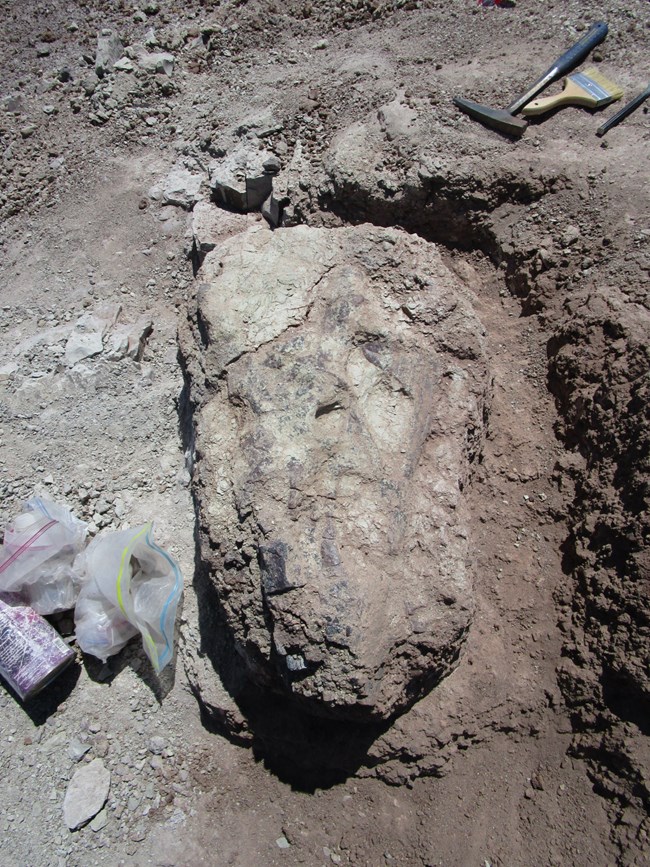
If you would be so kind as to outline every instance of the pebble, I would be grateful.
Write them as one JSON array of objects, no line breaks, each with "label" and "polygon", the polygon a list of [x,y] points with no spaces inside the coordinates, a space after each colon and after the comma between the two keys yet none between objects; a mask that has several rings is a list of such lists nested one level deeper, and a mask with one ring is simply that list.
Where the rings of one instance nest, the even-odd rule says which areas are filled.
[{"label": "pebble", "polygon": [[104,737],[97,739],[94,745],[93,749],[96,756],[100,758],[104,758],[108,754],[109,748],[109,741]]},{"label": "pebble", "polygon": [[103,829],[106,825],[108,820],[108,815],[105,807],[90,821],[90,827],[94,832],[98,832]]},{"label": "pebble", "polygon": [[276,845],[281,849],[286,849],[290,848],[290,843],[284,835],[276,839]]},{"label": "pebble", "polygon": [[83,757],[90,749],[90,744],[84,743],[78,738],[74,737],[69,743],[68,754],[71,759],[76,762],[80,761]]},{"label": "pebble", "polygon": [[154,736],[150,738],[148,746],[149,751],[155,755],[161,755],[165,749],[167,745],[165,739],[160,736]]}]

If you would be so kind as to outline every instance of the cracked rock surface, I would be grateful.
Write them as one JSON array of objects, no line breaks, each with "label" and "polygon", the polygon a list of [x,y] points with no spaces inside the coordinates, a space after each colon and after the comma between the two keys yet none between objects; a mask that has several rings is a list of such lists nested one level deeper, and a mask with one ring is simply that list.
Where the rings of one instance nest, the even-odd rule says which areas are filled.
[{"label": "cracked rock surface", "polygon": [[255,678],[272,689],[291,693],[317,712],[341,717],[387,719],[406,708],[452,669],[472,619],[472,593],[466,510],[462,491],[481,446],[489,382],[481,324],[467,302],[461,282],[442,262],[437,248],[399,230],[371,228],[319,229],[303,226],[274,232],[259,226],[230,238],[219,250],[208,254],[198,278],[194,341],[183,348],[204,373],[194,379],[194,399],[198,404],[196,482],[205,557],[218,590],[233,638]]}]

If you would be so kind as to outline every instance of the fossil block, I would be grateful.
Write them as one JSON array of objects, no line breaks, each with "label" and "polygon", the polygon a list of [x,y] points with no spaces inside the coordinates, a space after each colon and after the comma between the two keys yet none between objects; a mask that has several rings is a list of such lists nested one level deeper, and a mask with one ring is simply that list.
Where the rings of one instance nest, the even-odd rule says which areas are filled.
[{"label": "fossil block", "polygon": [[490,384],[482,326],[472,309],[466,288],[445,266],[436,247],[399,230],[370,227],[324,229],[301,227],[272,231],[260,226],[228,239],[207,256],[197,278],[196,306],[182,340],[194,404],[197,454],[194,483],[199,502],[202,548],[233,640],[255,679],[272,690],[289,694],[313,712],[343,718],[385,720],[407,708],[453,668],[472,619],[472,588],[464,488],[481,447]]}]

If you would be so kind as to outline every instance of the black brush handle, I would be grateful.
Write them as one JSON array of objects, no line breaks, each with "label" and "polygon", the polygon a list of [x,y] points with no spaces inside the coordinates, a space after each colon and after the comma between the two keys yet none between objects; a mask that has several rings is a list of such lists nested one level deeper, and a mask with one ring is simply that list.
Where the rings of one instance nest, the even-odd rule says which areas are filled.
[{"label": "black brush handle", "polygon": [[601,137],[611,128],[619,123],[631,113],[650,96],[650,84],[647,88],[630,101],[614,115],[600,126],[596,131],[596,135]]},{"label": "black brush handle", "polygon": [[608,32],[608,25],[604,22],[598,22],[593,24],[584,36],[571,48],[562,55],[554,64],[557,76],[562,75],[570,71],[580,62],[584,59],[591,50],[603,41]]}]

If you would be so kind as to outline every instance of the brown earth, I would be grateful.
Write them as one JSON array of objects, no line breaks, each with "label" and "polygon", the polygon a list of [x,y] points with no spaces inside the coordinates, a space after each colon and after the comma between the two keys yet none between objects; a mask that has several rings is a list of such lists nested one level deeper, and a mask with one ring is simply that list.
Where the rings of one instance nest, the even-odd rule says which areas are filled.
[{"label": "brown earth", "polygon": [[[472,0],[446,2],[186,3],[164,0],[143,4],[1,4],[0,323],[0,457],[3,524],[35,490],[60,501],[99,529],[155,518],[158,541],[180,559],[187,590],[175,676],[156,684],[137,641],[107,666],[85,657],[26,709],[7,692],[0,693],[0,824],[2,865],[399,864],[648,864],[650,786],[648,620],[648,120],[642,108],[601,140],[593,132],[609,113],[568,108],[531,124],[521,140],[511,141],[459,114],[450,100],[455,93],[504,106],[595,20],[606,18],[611,32],[591,59],[631,97],[647,84],[642,66],[650,33],[647,2],[517,2],[513,8],[480,9]],[[494,391],[484,451],[466,495],[470,511],[476,613],[457,669],[411,710],[380,731],[319,725],[247,683],[208,639],[207,587],[196,549],[189,471],[190,419],[175,335],[185,325],[193,278],[184,211],[148,195],[181,157],[199,169],[240,142],[274,151],[284,164],[285,223],[331,226],[365,223],[400,227],[440,246],[444,260],[473,294],[473,306],[485,329]],[[60,809],[75,763],[67,750],[75,737],[112,771],[105,826],[69,833]],[[108,332],[150,316],[154,329],[141,359],[95,357],[69,369],[63,361],[65,340],[84,311],[106,319]],[[174,73],[113,72],[98,80],[93,71],[97,32],[113,27],[126,47],[146,42],[175,56]],[[161,757],[149,750],[153,734],[166,739]],[[72,631],[68,617],[55,619],[63,633]]]}]

